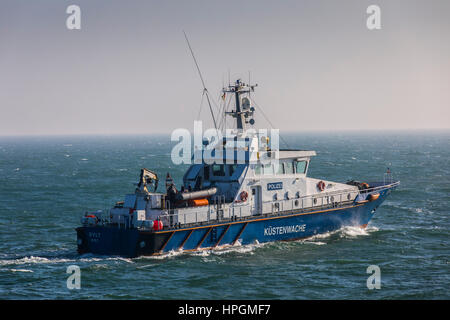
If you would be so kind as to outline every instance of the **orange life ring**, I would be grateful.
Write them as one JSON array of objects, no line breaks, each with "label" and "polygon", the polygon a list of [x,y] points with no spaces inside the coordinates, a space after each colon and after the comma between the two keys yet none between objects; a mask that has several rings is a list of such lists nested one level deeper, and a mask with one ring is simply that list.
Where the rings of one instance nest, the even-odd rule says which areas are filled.
[{"label": "orange life ring", "polygon": [[368,201],[373,201],[378,199],[380,195],[379,193],[374,193],[376,194],[370,194],[368,198],[370,200]]},{"label": "orange life ring", "polygon": [[84,217],[89,218],[95,218],[95,224],[98,224],[99,220],[99,218],[97,216],[93,215],[87,215]]},{"label": "orange life ring", "polygon": [[248,197],[248,194],[245,190],[240,193],[240,198],[242,202],[245,202],[246,201]]},{"label": "orange life ring", "polygon": [[317,188],[321,191],[323,191],[325,188],[325,183],[323,181],[319,181],[317,184]]}]

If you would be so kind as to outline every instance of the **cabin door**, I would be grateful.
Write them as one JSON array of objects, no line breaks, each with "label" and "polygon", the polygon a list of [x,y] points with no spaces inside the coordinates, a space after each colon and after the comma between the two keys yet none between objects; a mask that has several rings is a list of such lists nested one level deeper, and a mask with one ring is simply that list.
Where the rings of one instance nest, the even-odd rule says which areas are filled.
[{"label": "cabin door", "polygon": [[261,206],[262,201],[261,192],[261,186],[255,186],[251,188],[252,198],[252,215],[258,215],[262,213]]}]

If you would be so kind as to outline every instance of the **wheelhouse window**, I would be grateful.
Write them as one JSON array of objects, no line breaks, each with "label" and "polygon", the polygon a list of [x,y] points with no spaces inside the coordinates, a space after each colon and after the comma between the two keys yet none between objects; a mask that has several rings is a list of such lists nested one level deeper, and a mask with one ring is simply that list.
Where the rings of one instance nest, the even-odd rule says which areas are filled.
[{"label": "wheelhouse window", "polygon": [[264,175],[272,175],[274,174],[274,170],[272,164],[271,163],[263,165],[263,169]]},{"label": "wheelhouse window", "polygon": [[212,170],[213,176],[225,176],[225,168],[223,164],[215,164],[212,166]]},{"label": "wheelhouse window", "polygon": [[237,166],[236,164],[233,164],[228,166],[229,172],[229,176],[232,176],[235,171]]},{"label": "wheelhouse window", "polygon": [[307,162],[305,161],[297,161],[296,164],[296,173],[300,174],[304,174],[306,172]]},{"label": "wheelhouse window", "polygon": [[283,162],[282,164],[282,162],[278,162],[278,165],[275,164],[274,166],[277,174],[282,175],[280,174],[284,174]]},{"label": "wheelhouse window", "polygon": [[254,169],[255,171],[255,175],[260,175],[262,171],[262,166],[260,164],[256,164]]},{"label": "wheelhouse window", "polygon": [[205,165],[204,168],[204,180],[209,180],[210,178],[210,167],[209,165]]},{"label": "wheelhouse window", "polygon": [[284,165],[284,173],[287,174],[294,174],[294,167],[292,162],[285,162]]}]

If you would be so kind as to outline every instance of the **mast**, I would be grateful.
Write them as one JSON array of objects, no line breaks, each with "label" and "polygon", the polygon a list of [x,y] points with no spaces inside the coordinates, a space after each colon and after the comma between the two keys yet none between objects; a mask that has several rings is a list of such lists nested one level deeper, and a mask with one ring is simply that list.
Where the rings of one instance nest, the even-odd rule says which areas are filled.
[{"label": "mast", "polygon": [[236,118],[236,126],[238,130],[245,131],[247,122],[253,126],[254,122],[253,118],[249,120],[246,119],[253,115],[254,109],[253,107],[250,107],[250,101],[247,99],[248,102],[241,105],[241,103],[245,98],[241,100],[241,95],[253,92],[257,84],[253,85],[246,84],[237,79],[234,85],[229,85],[228,88],[223,88],[223,93],[233,93],[235,96],[235,102],[236,110],[232,110],[231,112],[225,112],[226,114]]}]

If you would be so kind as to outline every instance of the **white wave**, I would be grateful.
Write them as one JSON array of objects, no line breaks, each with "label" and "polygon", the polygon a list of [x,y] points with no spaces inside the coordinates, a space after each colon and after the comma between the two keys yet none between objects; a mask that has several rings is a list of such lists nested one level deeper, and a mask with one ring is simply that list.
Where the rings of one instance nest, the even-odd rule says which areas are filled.
[{"label": "white wave", "polygon": [[82,158],[81,161],[88,161],[88,159],[86,158]]},{"label": "white wave", "polygon": [[15,272],[20,272],[33,273],[34,271],[27,269],[10,269],[10,271]]},{"label": "white wave", "polygon": [[18,259],[10,259],[0,260],[0,265],[17,265],[32,264],[53,263],[69,262],[72,260],[66,259],[50,259],[42,257],[29,256],[31,257],[26,257]]},{"label": "white wave", "polygon": [[361,236],[366,236],[370,235],[371,232],[374,232],[380,230],[376,227],[372,226],[365,228],[357,227],[347,226],[339,230],[341,238],[345,238],[346,237],[351,238],[355,238]]},{"label": "white wave", "polygon": [[207,257],[213,255],[221,255],[231,253],[248,253],[252,254],[255,249],[262,247],[269,243],[260,243],[257,241],[251,244],[242,245],[238,240],[234,245],[227,244],[213,248],[200,248],[194,251],[185,251],[181,249],[177,250],[173,250],[156,255],[148,256],[141,256],[134,259],[154,259],[158,260],[170,258],[182,255],[187,255],[203,257]]},{"label": "white wave", "polygon": [[158,260],[165,259],[181,255],[181,254],[185,254],[186,252],[182,250],[171,250],[171,251],[156,255],[148,256],[141,256],[134,259],[154,259]]},{"label": "white wave", "polygon": [[[231,253],[254,254],[255,250],[264,246],[268,245],[292,243],[293,242],[284,242],[280,241],[260,243],[257,241],[251,244],[242,245],[238,240],[234,245],[227,244],[213,248],[201,248],[195,251],[185,251],[181,250],[171,251],[159,255],[140,257],[138,258],[159,259],[164,259],[178,256],[184,254],[201,257],[208,257],[212,255],[222,255]],[[366,236],[373,232],[380,230],[374,226],[369,226],[366,228],[347,226],[337,230],[315,235],[305,239],[301,239],[293,241],[294,242],[305,244],[322,245],[328,244],[324,240],[330,239],[333,235],[337,235],[341,238],[356,238],[362,236]]]},{"label": "white wave", "polygon": [[91,254],[84,254],[86,255],[82,255],[80,259],[77,259],[71,260],[77,262],[77,261],[82,262],[92,262],[111,261],[121,261],[129,263],[133,263],[135,262],[131,259],[118,256],[113,256],[111,257],[107,256],[101,257],[103,256],[94,256]]},{"label": "white wave", "polygon": [[303,239],[305,240],[300,240],[300,242],[306,244],[320,245],[324,245],[328,244],[326,242],[318,241],[314,241],[314,240],[312,241],[308,239]]},{"label": "white wave", "polygon": [[122,261],[129,263],[134,263],[131,259],[120,257],[88,257],[76,259],[58,258],[51,258],[51,259],[43,257],[35,256],[28,256],[30,257],[25,257],[18,259],[6,259],[0,260],[0,266],[15,265],[39,264],[52,264],[74,262],[72,263],[83,262],[92,262],[109,261],[113,260]]},{"label": "white wave", "polygon": [[327,243],[322,241],[316,241],[319,240],[324,240],[328,239],[334,235],[338,235],[341,238],[355,238],[361,236],[366,236],[371,234],[369,233],[375,232],[379,230],[376,226],[369,226],[364,229],[364,228],[352,226],[346,226],[337,230],[319,234],[313,236],[305,239],[297,240],[303,243],[308,243],[319,245],[324,245]]}]

